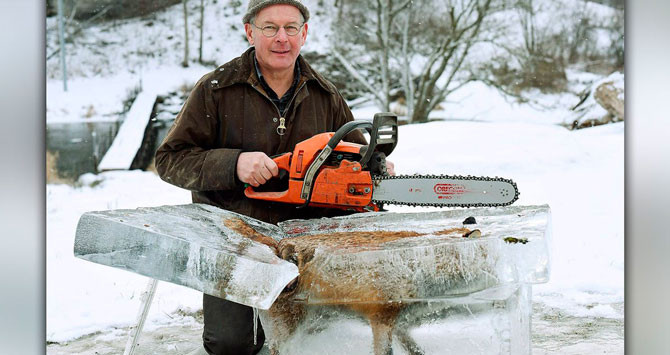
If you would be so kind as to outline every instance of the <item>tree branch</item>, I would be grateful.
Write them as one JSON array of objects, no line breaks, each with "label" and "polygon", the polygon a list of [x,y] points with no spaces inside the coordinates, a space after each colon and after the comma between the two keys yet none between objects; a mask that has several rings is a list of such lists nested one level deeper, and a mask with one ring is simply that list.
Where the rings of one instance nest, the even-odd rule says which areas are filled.
[{"label": "tree branch", "polygon": [[391,16],[390,17],[391,19],[395,17],[398,13],[407,7],[411,4],[413,0],[406,0],[404,4],[401,5],[396,9],[391,12]]},{"label": "tree branch", "polygon": [[383,102],[382,98],[379,94],[378,90],[375,90],[368,82],[354,67],[350,62],[336,50],[330,51],[334,56],[344,67],[352,76],[355,79],[366,88],[367,91],[374,96],[379,103]]}]

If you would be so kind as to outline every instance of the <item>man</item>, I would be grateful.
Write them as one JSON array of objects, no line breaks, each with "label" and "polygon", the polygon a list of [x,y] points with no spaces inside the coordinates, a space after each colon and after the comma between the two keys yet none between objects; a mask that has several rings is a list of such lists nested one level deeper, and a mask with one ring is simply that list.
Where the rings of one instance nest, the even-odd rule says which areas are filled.
[{"label": "man", "polygon": [[[299,53],[307,38],[309,11],[299,0],[251,0],[243,20],[247,39],[252,47],[243,54],[202,77],[196,84],[166,138],[156,153],[156,168],[162,179],[175,185],[191,190],[193,202],[210,204],[273,224],[287,219],[324,217],[342,214],[339,210],[306,208],[300,209],[287,205],[248,199],[243,194],[244,183],[257,187],[278,175],[278,167],[269,156],[294,150],[296,144],[319,133],[335,131],[354,117],[335,87],[311,68]],[[252,308],[207,295],[203,295],[204,327],[203,335],[204,349],[211,354],[256,354],[263,345],[264,335],[259,325],[257,342],[254,346]],[[357,131],[347,136],[345,140],[366,145],[363,134]],[[393,166],[389,163],[389,172],[393,174]]]}]

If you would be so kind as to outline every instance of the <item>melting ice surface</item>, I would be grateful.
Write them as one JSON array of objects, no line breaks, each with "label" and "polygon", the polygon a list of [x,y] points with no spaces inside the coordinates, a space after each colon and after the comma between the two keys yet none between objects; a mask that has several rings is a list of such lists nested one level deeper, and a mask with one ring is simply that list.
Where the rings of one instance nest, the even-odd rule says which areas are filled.
[{"label": "melting ice surface", "polygon": [[[373,284],[385,294],[384,301],[431,299],[479,291],[504,283],[542,283],[548,281],[550,269],[549,242],[551,226],[549,206],[518,206],[498,208],[461,209],[426,213],[367,213],[335,218],[308,220],[292,220],[278,224],[290,238],[335,234],[345,232],[355,238],[357,232],[412,232],[421,236],[410,238],[402,238],[375,245],[346,248],[335,246],[316,247],[314,258],[310,263],[309,271],[320,275],[319,284],[328,283],[337,289],[340,282],[341,292],[316,295],[313,288],[306,288],[304,293],[296,297],[310,298],[309,303],[328,303],[365,302],[350,295],[350,289],[360,282],[366,285]],[[460,227],[481,230],[481,238],[464,238],[458,233],[441,234],[446,229]],[[463,220],[470,216],[475,217],[477,224],[462,225]]]}]

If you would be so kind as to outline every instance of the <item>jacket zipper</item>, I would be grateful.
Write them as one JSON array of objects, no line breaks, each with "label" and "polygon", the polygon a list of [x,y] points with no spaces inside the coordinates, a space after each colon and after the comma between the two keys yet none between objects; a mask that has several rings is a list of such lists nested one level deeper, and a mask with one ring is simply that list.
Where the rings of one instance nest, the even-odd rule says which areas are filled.
[{"label": "jacket zipper", "polygon": [[[278,113],[279,119],[279,125],[277,128],[277,135],[283,136],[286,130],[285,123],[285,119],[277,106],[268,96],[264,94],[253,85],[252,87],[258,92],[261,96],[266,97],[275,108]],[[306,81],[301,84],[301,85],[296,91],[286,107],[287,111],[288,110],[293,101],[298,94],[301,89],[306,85]],[[281,129],[281,134],[280,132]]]}]

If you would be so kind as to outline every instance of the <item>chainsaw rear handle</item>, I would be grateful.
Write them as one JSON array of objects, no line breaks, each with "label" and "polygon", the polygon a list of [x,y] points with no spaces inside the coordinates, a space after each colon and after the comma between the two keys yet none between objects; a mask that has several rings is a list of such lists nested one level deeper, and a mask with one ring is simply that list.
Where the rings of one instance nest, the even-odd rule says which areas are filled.
[{"label": "chainsaw rear handle", "polygon": [[[270,157],[276,164],[278,168],[278,175],[272,179],[280,179],[287,178],[290,173],[290,163],[292,156],[292,152],[288,152],[277,155],[274,155]],[[270,200],[278,200],[285,196],[287,191],[282,192],[278,192],[256,191],[250,184],[245,184],[244,192],[247,197],[255,199],[263,199],[266,197],[271,196]],[[263,184],[258,188],[262,190]]]}]

